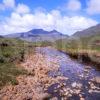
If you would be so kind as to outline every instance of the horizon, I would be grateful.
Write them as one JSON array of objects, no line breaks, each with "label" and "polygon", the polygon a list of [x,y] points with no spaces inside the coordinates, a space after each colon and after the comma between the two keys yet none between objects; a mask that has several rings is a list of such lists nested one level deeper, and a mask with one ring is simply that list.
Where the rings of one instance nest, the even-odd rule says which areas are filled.
[{"label": "horizon", "polygon": [[33,29],[42,29],[48,31],[56,30],[61,33],[71,36],[73,34],[78,31],[81,31],[88,28],[92,26],[94,26],[100,23],[100,18],[99,20],[100,12],[100,1],[94,0],[72,0],[62,0],[64,1],[58,0],[50,0],[46,1],[42,0],[38,0],[36,1],[30,0],[30,2],[27,0],[1,0],[0,3],[0,35],[5,35],[29,31]]}]

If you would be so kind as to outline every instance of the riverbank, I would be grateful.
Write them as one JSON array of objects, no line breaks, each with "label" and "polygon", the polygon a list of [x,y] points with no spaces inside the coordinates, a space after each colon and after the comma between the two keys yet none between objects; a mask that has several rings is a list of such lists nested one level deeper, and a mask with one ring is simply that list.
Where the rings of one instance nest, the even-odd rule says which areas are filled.
[{"label": "riverbank", "polygon": [[93,54],[95,53],[91,53],[91,54],[87,52],[76,52],[78,53],[67,52],[68,55],[73,58],[77,59],[81,62],[89,64],[93,64],[95,66],[100,69],[99,67],[100,65],[100,57],[99,53]]},{"label": "riverbank", "polygon": [[82,63],[89,64],[94,66],[99,70],[100,70],[100,66],[99,68],[100,64],[100,52],[94,51],[89,50],[91,51],[88,50],[76,50],[78,51],[74,50],[65,50],[57,48],[57,50],[61,51],[61,52],[65,53],[71,57],[71,58],[76,59],[80,62]]}]

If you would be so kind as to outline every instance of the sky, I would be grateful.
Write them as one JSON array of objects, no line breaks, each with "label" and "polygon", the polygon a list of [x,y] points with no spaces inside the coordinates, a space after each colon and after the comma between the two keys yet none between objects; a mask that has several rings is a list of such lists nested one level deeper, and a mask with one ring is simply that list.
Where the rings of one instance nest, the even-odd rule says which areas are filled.
[{"label": "sky", "polygon": [[32,29],[43,29],[47,31],[56,30],[64,34],[72,35],[73,34],[78,31],[80,31],[95,25],[99,24],[100,20],[100,0],[0,0],[0,35],[13,34],[15,33],[26,32]]}]

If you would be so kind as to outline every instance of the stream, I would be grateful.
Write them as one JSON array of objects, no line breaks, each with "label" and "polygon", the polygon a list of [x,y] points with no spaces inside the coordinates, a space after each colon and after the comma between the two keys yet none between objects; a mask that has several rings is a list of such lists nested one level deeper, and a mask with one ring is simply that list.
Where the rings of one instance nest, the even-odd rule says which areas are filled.
[{"label": "stream", "polygon": [[[59,83],[53,84],[52,86],[48,87],[48,88],[47,92],[53,96],[51,97],[56,97],[57,99],[58,100],[100,100],[100,71],[95,68],[95,67],[91,65],[87,65],[82,63],[80,63],[76,60],[72,59],[66,54],[55,49],[48,47],[42,47],[37,49],[38,51],[45,54],[46,55],[46,59],[50,61],[53,61],[56,57],[58,60],[58,62],[60,66],[58,71],[54,71],[47,73],[50,75],[48,76],[55,77],[60,76],[64,77],[63,76],[68,78],[68,80],[64,80]],[[95,78],[97,78],[96,80],[95,82]]]}]

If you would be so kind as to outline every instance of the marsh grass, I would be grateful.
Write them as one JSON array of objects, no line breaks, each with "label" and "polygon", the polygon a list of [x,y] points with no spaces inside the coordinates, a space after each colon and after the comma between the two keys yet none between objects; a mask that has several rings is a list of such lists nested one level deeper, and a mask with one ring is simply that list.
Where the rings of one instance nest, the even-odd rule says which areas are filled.
[{"label": "marsh grass", "polygon": [[15,65],[12,63],[0,63],[0,87],[1,87],[9,83],[11,83],[13,85],[17,85],[18,83],[17,79],[16,81],[16,76],[20,75],[27,74],[27,71],[21,68],[19,68]]},{"label": "marsh grass", "polygon": [[5,85],[10,83],[14,85],[17,85],[18,84],[18,80],[17,82],[16,77],[19,75],[27,74],[27,71],[23,69],[19,66],[17,66],[17,64],[15,63],[24,61],[25,57],[25,51],[26,53],[25,49],[26,47],[24,46],[26,46],[24,41],[19,40],[15,39],[0,39],[0,87],[5,86]]}]

